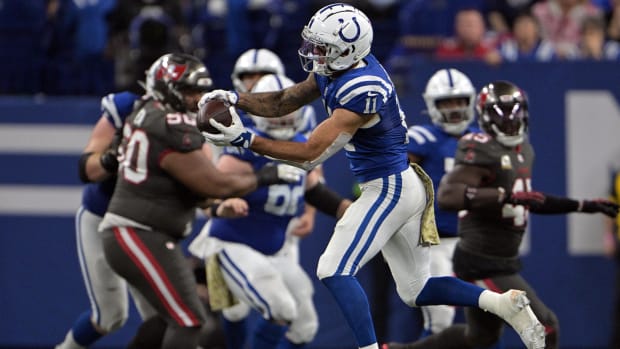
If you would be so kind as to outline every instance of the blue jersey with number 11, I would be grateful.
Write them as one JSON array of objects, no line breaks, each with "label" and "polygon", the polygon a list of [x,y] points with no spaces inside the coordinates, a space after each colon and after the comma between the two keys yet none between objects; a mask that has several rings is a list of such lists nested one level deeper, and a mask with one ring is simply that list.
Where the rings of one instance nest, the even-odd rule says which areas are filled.
[{"label": "blue jersey with number 11", "polygon": [[404,114],[401,110],[394,86],[387,73],[374,56],[370,54],[364,58],[365,65],[347,71],[334,79],[316,74],[315,78],[318,84],[328,116],[335,110],[341,108],[363,115],[376,114],[374,118],[358,129],[348,144],[344,147],[351,169],[359,182],[364,182],[402,172],[408,167],[407,150],[407,128]]}]

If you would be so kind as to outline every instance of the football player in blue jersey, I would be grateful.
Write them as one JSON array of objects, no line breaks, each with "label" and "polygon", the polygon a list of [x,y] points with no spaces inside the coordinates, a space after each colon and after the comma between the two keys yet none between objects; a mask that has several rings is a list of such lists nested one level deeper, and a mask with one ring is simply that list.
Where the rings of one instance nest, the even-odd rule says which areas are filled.
[{"label": "football player in blue jersey", "polygon": [[[105,335],[122,327],[128,316],[128,295],[126,282],[110,268],[104,257],[100,233],[96,231],[107,209],[115,184],[118,165],[117,150],[120,140],[120,133],[126,117],[132,113],[135,103],[141,103],[141,96],[129,92],[111,93],[101,99],[102,115],[94,127],[89,140],[79,160],[79,177],[85,184],[82,196],[82,203],[76,214],[76,235],[78,256],[91,308],[80,315],[67,334],[63,342],[57,345],[55,349],[76,349],[88,347]],[[147,318],[154,313],[153,309],[136,293],[130,288],[133,298],[142,317]],[[156,76],[147,76],[147,84],[152,84]]]},{"label": "football player in blue jersey", "polygon": [[[268,74],[285,75],[285,68],[280,58],[273,52],[264,48],[250,49],[241,54],[235,63],[231,77],[232,82],[236,92],[247,92],[251,91],[259,79]],[[289,238],[289,242],[293,244],[297,243],[299,237],[304,237],[311,233],[314,225],[316,210],[310,205],[306,205],[304,213],[299,217],[297,226],[292,232]],[[302,107],[302,121],[295,126],[298,127],[297,132],[304,134],[307,137],[316,126],[316,114],[314,108],[310,105],[306,105]],[[244,125],[252,125],[253,121],[246,113],[240,112],[239,114]],[[215,150],[213,154],[217,154],[219,150]],[[322,174],[320,167],[317,172]]]},{"label": "football player in blue jersey", "polygon": [[[310,73],[307,79],[281,91],[257,93],[237,93],[218,89],[204,95],[199,106],[212,99],[223,100],[230,104],[234,122],[227,127],[214,120],[210,121],[221,133],[204,135],[213,143],[233,145],[288,162],[309,170],[344,148],[352,171],[360,185],[361,194],[339,220],[329,243],[318,262],[317,275],[334,297],[354,334],[360,349],[379,349],[366,295],[355,276],[361,267],[380,251],[386,260],[396,281],[398,295],[409,306],[419,306],[444,304],[479,307],[503,318],[515,328],[529,349],[544,347],[544,329],[530,308],[525,292],[511,289],[502,294],[486,290],[453,277],[430,277],[430,246],[439,242],[432,212],[433,194],[431,179],[416,165],[410,167],[407,155],[407,126],[392,81],[382,66],[370,52],[373,30],[368,17],[353,6],[338,3],[325,6],[316,12],[302,31],[303,44],[299,51],[303,69]],[[235,107],[263,117],[277,117],[287,114],[321,97],[329,117],[318,125],[306,142],[294,142],[269,139],[246,130],[236,115]]]},{"label": "football player in blue jersey", "polygon": [[[280,58],[273,52],[264,48],[254,48],[246,51],[238,57],[231,74],[232,83],[236,92],[251,92],[261,78],[270,74],[285,75],[285,68]],[[227,340],[229,340],[228,346],[234,348],[242,346],[238,343],[244,343],[248,328],[245,319],[249,312],[249,307],[240,306],[223,311],[224,325]],[[293,262],[298,262],[299,248],[299,239],[310,234],[314,227],[316,210],[312,205],[306,204],[303,213],[296,218],[297,223],[290,231],[287,237],[286,243],[291,245],[289,253]],[[307,105],[301,109],[302,118],[295,123],[296,131],[307,137],[316,126],[316,113],[313,106]],[[252,119],[247,113],[239,112],[240,116],[244,125],[249,126],[255,125]],[[212,152],[215,162],[221,153],[222,148],[209,143],[212,147]],[[321,180],[323,180],[321,167],[314,171],[321,175]]]},{"label": "football player in blue jersey", "polygon": [[[410,162],[417,163],[422,167],[432,180],[435,192],[443,175],[453,168],[458,139],[465,134],[478,131],[477,127],[471,126],[474,119],[474,103],[476,92],[469,78],[461,72],[455,69],[441,69],[433,74],[427,83],[423,96],[426,106],[426,110],[432,122],[425,125],[416,125],[409,128],[408,133],[409,140],[408,149],[408,155]],[[431,248],[431,254],[430,271],[433,276],[444,276],[453,275],[452,264],[452,257],[457,240],[457,216],[456,212],[441,210],[435,201],[435,213],[438,231],[441,240],[440,244]],[[423,336],[439,332],[453,323],[455,312],[454,306],[438,305],[436,306],[426,306],[421,308],[424,320],[424,327]]]},{"label": "football player in blue jersey", "polygon": [[[190,249],[199,257],[206,259],[213,255],[217,256],[227,286],[241,303],[223,310],[224,316],[231,321],[239,320],[247,315],[250,306],[261,313],[265,321],[259,321],[252,342],[253,348],[258,349],[276,348],[284,337],[284,347],[299,348],[313,340],[318,328],[318,319],[312,298],[314,292],[311,280],[295,258],[297,245],[285,242],[287,237],[297,224],[297,218],[303,210],[305,201],[312,203],[326,213],[340,218],[351,202],[326,188],[320,179],[320,174],[314,170],[305,175],[305,171],[299,170],[304,174],[298,182],[261,188],[243,197],[249,203],[248,216],[234,219],[223,219],[215,216],[208,222],[198,238],[190,245]],[[297,142],[305,142],[305,137],[298,131],[304,122],[301,108],[277,119],[268,119],[249,115],[253,120],[252,132],[267,138]],[[248,149],[233,147],[225,147],[217,163],[217,168],[226,173],[244,173],[258,170],[274,161]],[[259,79],[251,91],[256,92],[276,91],[294,85],[286,76],[266,75]],[[242,333],[228,333],[228,341],[230,347],[243,348]]]}]

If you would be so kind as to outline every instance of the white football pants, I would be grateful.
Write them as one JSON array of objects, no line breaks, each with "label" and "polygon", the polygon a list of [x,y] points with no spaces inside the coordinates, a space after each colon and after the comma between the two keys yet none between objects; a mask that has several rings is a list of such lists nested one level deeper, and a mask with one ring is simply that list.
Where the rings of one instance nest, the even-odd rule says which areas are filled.
[{"label": "white football pants", "polygon": [[430,276],[429,247],[420,246],[420,228],[422,215],[426,202],[426,192],[421,180],[412,168],[408,167],[405,171],[385,178],[381,178],[360,184],[361,195],[347,210],[344,215],[337,223],[332,237],[320,258],[317,269],[317,276],[321,279],[336,275],[353,275],[380,251],[383,255],[389,266],[397,287],[397,291],[401,299],[410,306],[415,306],[415,300]]},{"label": "white football pants", "polygon": [[267,256],[243,244],[220,241],[222,248],[218,254],[221,267],[227,285],[231,291],[240,302],[248,304],[261,313],[265,319],[270,319],[290,324],[286,336],[292,342],[298,344],[311,342],[318,329],[318,318],[313,301],[313,285],[307,274],[299,264],[291,261],[291,256],[286,250],[287,244],[275,255]]}]

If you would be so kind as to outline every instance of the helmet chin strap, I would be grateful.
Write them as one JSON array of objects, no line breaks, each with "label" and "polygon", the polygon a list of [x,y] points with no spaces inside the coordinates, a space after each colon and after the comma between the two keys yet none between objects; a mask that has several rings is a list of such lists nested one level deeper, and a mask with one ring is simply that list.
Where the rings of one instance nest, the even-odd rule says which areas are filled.
[{"label": "helmet chin strap", "polygon": [[455,136],[459,136],[464,132],[467,127],[469,123],[469,121],[468,120],[464,120],[458,123],[445,123],[441,124],[441,126],[444,130],[446,132],[450,134]]},{"label": "helmet chin strap", "polygon": [[520,134],[512,136],[505,135],[505,134],[498,129],[496,125],[492,124],[494,125],[491,126],[496,135],[496,137],[497,141],[506,146],[511,147],[518,145],[522,143],[524,138],[522,130],[523,129],[523,125],[522,125],[520,130]]}]

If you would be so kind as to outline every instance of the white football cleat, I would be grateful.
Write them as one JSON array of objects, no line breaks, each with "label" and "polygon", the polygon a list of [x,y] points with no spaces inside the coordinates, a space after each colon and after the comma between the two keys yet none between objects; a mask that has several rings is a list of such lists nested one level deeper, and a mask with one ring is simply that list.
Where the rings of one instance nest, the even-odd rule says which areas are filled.
[{"label": "white football cleat", "polygon": [[500,303],[499,316],[514,328],[528,349],[545,349],[545,331],[544,327],[539,321],[529,306],[530,302],[524,291],[514,290],[509,290],[500,295]]}]

